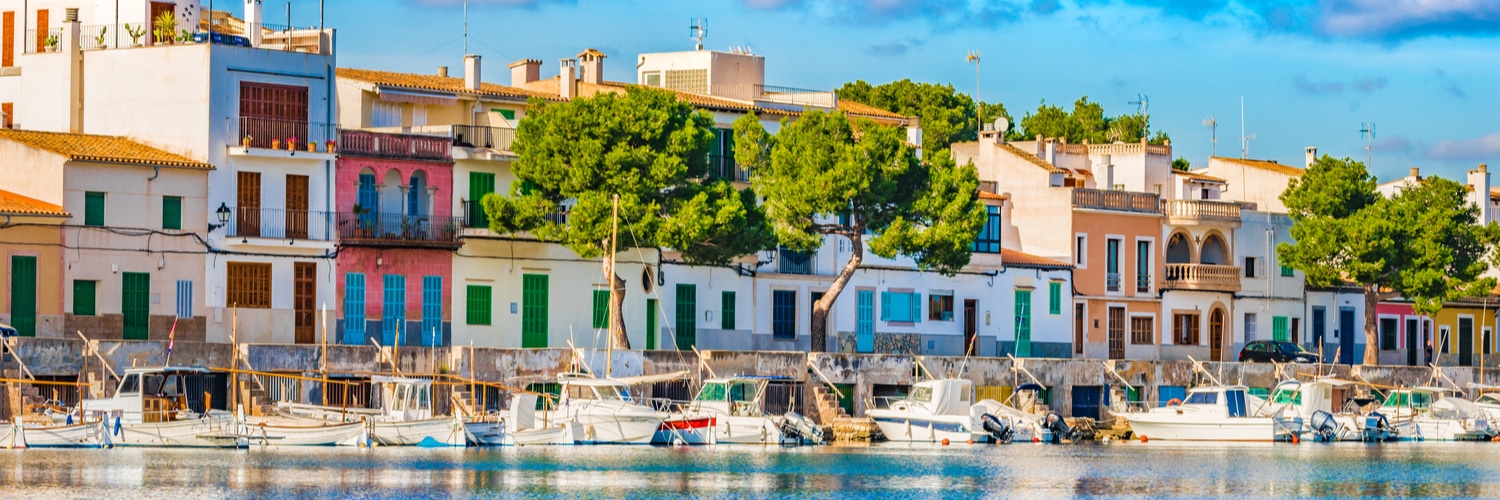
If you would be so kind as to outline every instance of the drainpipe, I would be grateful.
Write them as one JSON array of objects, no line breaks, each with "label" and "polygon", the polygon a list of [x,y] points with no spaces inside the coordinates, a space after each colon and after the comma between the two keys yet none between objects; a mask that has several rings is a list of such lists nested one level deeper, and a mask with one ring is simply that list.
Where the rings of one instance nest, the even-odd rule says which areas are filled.
[{"label": "drainpipe", "polygon": [[[326,77],[327,104],[325,110],[326,122],[335,135],[339,129],[335,123],[334,109],[337,105],[335,64],[325,64]],[[336,185],[334,181],[333,160],[325,160],[325,230],[329,232],[330,239],[334,236],[331,234],[333,230],[327,219],[335,216],[332,212],[332,204],[336,191]],[[330,43],[329,58],[335,57],[336,51],[336,29],[329,36]],[[324,140],[339,140],[339,137],[332,137]],[[319,35],[320,41],[323,35],[321,29]],[[320,19],[322,10],[320,1]],[[333,266],[329,266],[331,271]]]}]

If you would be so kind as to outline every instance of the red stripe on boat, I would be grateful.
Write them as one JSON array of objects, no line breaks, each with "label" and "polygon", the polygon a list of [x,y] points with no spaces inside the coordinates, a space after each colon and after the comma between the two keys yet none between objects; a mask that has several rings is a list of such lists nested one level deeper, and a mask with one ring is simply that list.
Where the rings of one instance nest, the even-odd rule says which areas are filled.
[{"label": "red stripe on boat", "polygon": [[716,418],[712,417],[705,417],[690,419],[665,421],[659,426],[659,430],[676,430],[699,429],[713,427],[716,425]]}]

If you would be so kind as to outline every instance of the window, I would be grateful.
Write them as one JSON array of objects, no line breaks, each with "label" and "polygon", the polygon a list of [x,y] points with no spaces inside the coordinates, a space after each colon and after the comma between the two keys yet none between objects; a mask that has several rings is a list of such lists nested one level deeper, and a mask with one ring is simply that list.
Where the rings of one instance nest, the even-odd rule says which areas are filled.
[{"label": "window", "polygon": [[687,70],[665,70],[665,87],[669,89],[683,91],[700,94],[706,94],[709,92],[708,85],[708,75],[706,69],[691,69]]},{"label": "window", "polygon": [[361,273],[346,273],[345,278],[344,305],[344,344],[349,345],[363,345],[365,341],[366,322],[365,295],[365,276]]},{"label": "window", "polygon": [[309,110],[308,87],[283,85],[241,81],[240,86],[239,114],[241,119],[240,128],[240,138],[250,137],[253,147],[267,148],[273,139],[283,141],[293,138],[303,142],[325,140],[332,137],[310,137],[308,128]]},{"label": "window", "polygon": [[1258,259],[1255,257],[1244,257],[1244,278],[1255,278],[1259,277],[1256,271],[1257,263]]},{"label": "window", "polygon": [[676,347],[680,350],[691,350],[696,344],[696,284],[677,284],[676,289],[676,333],[675,337]]},{"label": "window", "polygon": [[721,329],[726,330],[734,330],[736,326],[736,295],[734,291],[723,291],[721,295]]},{"label": "window", "polygon": [[1443,325],[1439,327],[1439,335],[1437,342],[1441,348],[1440,352],[1445,354],[1450,352],[1450,339],[1451,327],[1448,325]]},{"label": "window", "polygon": [[482,172],[470,172],[468,205],[466,209],[467,226],[471,228],[489,228],[488,217],[481,204],[483,197],[495,192],[495,174]]},{"label": "window", "polygon": [[1107,274],[1106,279],[1107,291],[1112,292],[1116,292],[1120,291],[1120,278],[1119,271],[1120,263],[1119,261],[1121,240],[1113,238],[1107,239],[1106,248],[1106,270]]},{"label": "window", "polygon": [[1014,311],[1016,324],[1015,333],[1015,355],[1019,357],[1031,357],[1031,291],[1026,289],[1018,289],[1014,291],[1015,302]]},{"label": "window", "polygon": [[238,236],[260,236],[260,228],[261,214],[260,210],[261,198],[260,180],[261,176],[259,172],[239,171],[237,175],[236,193],[237,209],[235,223],[231,234]]},{"label": "window", "polygon": [[870,290],[858,290],[856,294],[857,302],[856,347],[856,351],[864,353],[873,352],[874,314],[874,292]]},{"label": "window", "polygon": [[371,127],[377,128],[394,127],[402,127],[402,109],[399,103],[388,102],[380,100],[376,100],[372,105],[371,110]]},{"label": "window", "polygon": [[121,298],[123,322],[123,338],[127,340],[144,340],[148,339],[149,325],[151,286],[150,285],[151,277],[149,273],[140,273],[122,272],[122,293]]},{"label": "window", "polygon": [[193,314],[193,281],[189,280],[178,280],[176,283],[176,314],[178,318],[191,318]]},{"label": "window", "polygon": [[1062,310],[1062,287],[1063,283],[1058,281],[1052,281],[1048,283],[1049,293],[1049,315],[1060,315]]},{"label": "window", "polygon": [[1381,350],[1393,350],[1397,349],[1397,340],[1398,336],[1399,322],[1397,318],[1386,318],[1384,317],[1379,319],[1380,339],[1380,346]]},{"label": "window", "polygon": [[1273,340],[1278,341],[1289,341],[1289,325],[1287,317],[1279,316],[1273,316]]},{"label": "window", "polygon": [[466,288],[466,323],[470,325],[492,325],[492,290],[491,286],[469,285]]},{"label": "window", "polygon": [[97,281],[74,280],[73,285],[73,316],[94,316],[96,313],[96,293]]},{"label": "window", "polygon": [[84,224],[88,226],[103,226],[105,220],[104,216],[105,204],[105,193],[101,192],[85,192],[85,199]]},{"label": "window", "polygon": [[272,263],[255,263],[229,262],[227,266],[227,305],[231,307],[250,308],[270,308],[270,298]]},{"label": "window", "polygon": [[383,345],[390,346],[405,342],[403,338],[410,339],[410,335],[405,324],[406,316],[405,303],[406,281],[404,275],[383,275],[383,282],[382,327]]},{"label": "window", "polygon": [[952,291],[931,291],[928,302],[928,319],[935,321],[953,321],[954,300]]},{"label": "window", "polygon": [[811,255],[809,252],[804,252],[792,250],[783,247],[779,249],[778,272],[785,274],[799,274],[806,275],[813,274],[812,268]]},{"label": "window", "polygon": [[1492,337],[1492,328],[1488,326],[1482,327],[1482,352],[1487,355],[1492,353],[1493,340]]},{"label": "window", "polygon": [[1137,241],[1136,284],[1136,290],[1140,293],[1149,293],[1151,289],[1151,272],[1152,268],[1151,261],[1151,241]]},{"label": "window", "polygon": [[1150,316],[1137,316],[1131,318],[1131,345],[1150,345],[1154,344],[1154,317]]},{"label": "window", "polygon": [[[1258,327],[1256,314],[1252,313],[1245,313],[1243,319],[1245,340],[1250,341],[1256,339]],[[1315,329],[1317,328],[1316,324],[1319,317],[1315,315],[1319,312],[1316,307],[1314,310]]]},{"label": "window", "polygon": [[182,229],[181,219],[182,207],[182,198],[175,196],[164,196],[162,208],[162,229],[169,229],[178,230]]},{"label": "window", "polygon": [[661,72],[648,72],[643,74],[643,83],[645,86],[658,87],[662,87]]},{"label": "window", "polygon": [[773,336],[779,339],[794,338],[796,333],[796,292],[787,290],[773,290]]},{"label": "window", "polygon": [[1174,344],[1179,345],[1198,345],[1200,341],[1199,333],[1200,315],[1196,314],[1174,314],[1173,319]]},{"label": "window", "polygon": [[522,348],[548,348],[548,328],[550,307],[549,290],[550,292],[549,276],[537,274],[523,274],[523,283],[521,311],[522,315]]},{"label": "window", "polygon": [[594,290],[592,298],[593,312],[592,328],[599,329],[604,329],[609,328],[609,310],[610,290]]},{"label": "window", "polygon": [[919,321],[921,309],[920,294],[907,292],[881,292],[881,320],[889,322],[914,322]]},{"label": "window", "polygon": [[1075,256],[1075,266],[1078,268],[1086,268],[1086,263],[1087,239],[1086,235],[1077,235],[1075,241],[1075,248],[1074,252]]},{"label": "window", "polygon": [[14,11],[7,11],[0,14],[3,18],[0,22],[3,27],[3,32],[0,32],[0,67],[10,67],[14,65],[15,34],[16,28]]},{"label": "window", "polygon": [[1001,237],[1002,233],[1000,207],[994,206],[987,206],[987,221],[978,235],[972,248],[974,252],[979,253],[997,254],[1001,252],[1002,244]]},{"label": "window", "polygon": [[1206,188],[1201,188],[1201,199],[1206,200],[1210,200],[1210,189],[1205,187]]},{"label": "window", "polygon": [[1295,273],[1294,274],[1294,269],[1283,264],[1280,268],[1282,277],[1293,277]]}]

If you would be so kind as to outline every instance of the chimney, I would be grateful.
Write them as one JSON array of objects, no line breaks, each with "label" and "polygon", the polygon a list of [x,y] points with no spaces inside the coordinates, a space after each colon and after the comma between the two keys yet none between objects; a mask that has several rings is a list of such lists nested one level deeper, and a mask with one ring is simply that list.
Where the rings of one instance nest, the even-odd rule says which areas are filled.
[{"label": "chimney", "polygon": [[244,23],[247,29],[245,31],[248,33],[250,46],[257,47],[261,45],[262,41],[262,31],[261,26],[263,22],[262,4],[262,0],[245,0],[244,15]]},{"label": "chimney", "polygon": [[1417,179],[1420,179],[1419,167],[1410,167],[1409,177]]},{"label": "chimney", "polygon": [[1310,146],[1305,149],[1305,168],[1310,169],[1316,161],[1317,155],[1317,148]]},{"label": "chimney", "polygon": [[511,86],[516,87],[523,87],[527,84],[539,80],[539,74],[542,61],[534,59],[524,59],[513,62],[507,66],[511,71]]},{"label": "chimney", "polygon": [[77,8],[66,8],[62,32],[59,38],[59,52],[66,55],[68,59],[67,71],[68,89],[68,131],[72,133],[83,133],[82,123],[83,104],[82,79],[83,75],[81,45],[81,28]]},{"label": "chimney", "polygon": [[572,59],[562,59],[560,62],[559,87],[558,92],[560,97],[564,99],[571,99],[577,96],[577,81],[575,77],[577,62]]},{"label": "chimney", "polygon": [[481,55],[470,54],[465,56],[465,88],[472,91],[476,91],[480,90],[482,82],[481,75]]},{"label": "chimney", "polygon": [[593,48],[589,48],[577,55],[580,68],[580,77],[582,81],[593,84],[598,85],[603,83],[603,61],[606,56],[601,52]]},{"label": "chimney", "polygon": [[437,73],[439,77],[443,77],[445,78],[449,77],[449,70],[448,66],[438,66],[438,70]]},{"label": "chimney", "polygon": [[1491,213],[1489,200],[1491,184],[1486,164],[1479,164],[1476,169],[1467,172],[1468,185],[1472,188],[1469,192],[1469,201],[1479,209],[1479,225],[1487,224],[1494,219]]}]

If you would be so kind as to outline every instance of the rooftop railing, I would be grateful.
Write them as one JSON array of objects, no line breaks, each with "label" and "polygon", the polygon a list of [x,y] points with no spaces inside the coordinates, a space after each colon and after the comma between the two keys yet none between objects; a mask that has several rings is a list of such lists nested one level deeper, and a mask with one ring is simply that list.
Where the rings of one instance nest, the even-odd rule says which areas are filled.
[{"label": "rooftop railing", "polygon": [[1141,213],[1161,213],[1161,206],[1159,196],[1151,193],[1083,188],[1074,188],[1073,193],[1073,206],[1076,208]]},{"label": "rooftop railing", "polygon": [[381,133],[357,130],[340,130],[338,147],[341,154],[350,155],[400,159],[416,159],[438,161],[453,161],[449,142],[446,138],[423,135]]},{"label": "rooftop railing", "polygon": [[[129,23],[85,25],[79,27],[79,46],[81,50],[99,50],[170,45],[203,44],[230,45],[272,50],[322,54],[331,54],[333,29],[311,27],[303,28],[263,23],[248,24],[238,18],[215,16],[212,22],[204,18],[197,27],[180,25],[173,27],[170,33],[165,30],[158,31],[155,23]],[[40,33],[35,29],[28,29],[21,45],[25,53],[50,52],[61,46],[64,29],[60,27],[46,30]],[[55,35],[60,41],[56,46],[48,46],[46,40]]]}]

